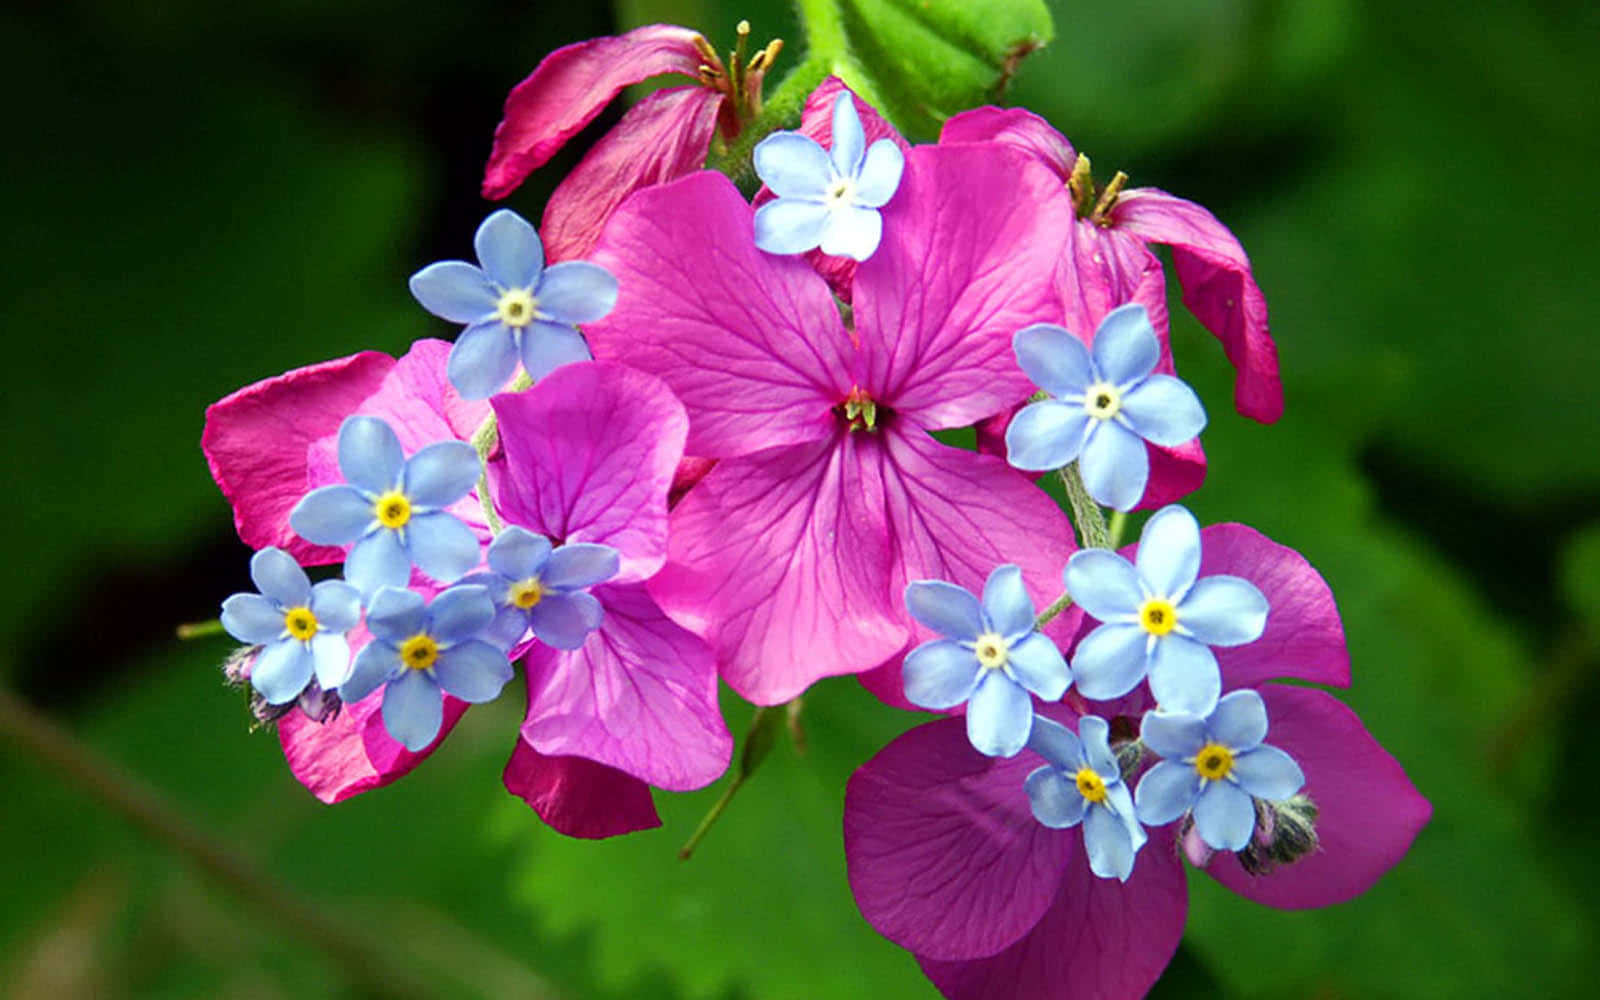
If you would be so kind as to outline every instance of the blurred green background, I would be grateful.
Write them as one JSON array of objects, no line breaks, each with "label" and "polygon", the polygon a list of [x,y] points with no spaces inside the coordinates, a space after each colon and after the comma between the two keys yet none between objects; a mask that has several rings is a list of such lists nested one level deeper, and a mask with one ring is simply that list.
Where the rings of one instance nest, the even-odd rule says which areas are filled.
[{"label": "blurred green background", "polygon": [[[845,885],[839,830],[845,777],[912,718],[880,707],[849,681],[824,682],[808,701],[809,754],[781,745],[690,863],[673,854],[718,791],[658,796],[664,829],[600,844],[556,837],[499,785],[520,699],[473,712],[439,754],[402,783],[328,809],[301,790],[215,670],[229,642],[171,640],[172,623],[214,616],[219,599],[247,585],[246,557],[197,448],[205,405],[244,384],[309,362],[452,332],[413,305],[403,281],[421,263],[463,255],[484,212],[476,184],[505,92],[554,46],[659,19],[692,25],[726,47],[737,19],[792,41],[779,73],[799,55],[793,13],[782,3],[457,4],[62,0],[11,5],[0,17],[0,73],[8,98],[2,175],[5,480],[13,498],[0,528],[0,680],[91,748],[125,767],[291,895],[290,915],[207,875],[14,742],[0,739],[0,993],[21,998],[382,996],[406,983],[420,995],[711,998],[932,997],[913,961],[862,922]],[[1362,900],[1321,912],[1270,912],[1194,877],[1189,933],[1158,994],[1284,997],[1590,995],[1599,973],[1594,718],[1600,704],[1600,427],[1595,412],[1596,162],[1600,160],[1600,7],[1587,0],[1392,4],[1344,0],[1133,0],[1117,5],[1054,2],[1056,41],[1024,63],[1008,99],[1047,114],[1097,165],[1207,204],[1241,237],[1267,294],[1287,385],[1287,416],[1268,429],[1231,413],[1231,376],[1214,341],[1174,306],[1178,363],[1209,403],[1211,479],[1191,504],[1203,521],[1243,520],[1305,553],[1334,585],[1350,640],[1356,684],[1346,697],[1436,807],[1409,857]],[[569,153],[509,202],[533,218]],[[749,710],[729,704],[730,725],[741,732]]]}]

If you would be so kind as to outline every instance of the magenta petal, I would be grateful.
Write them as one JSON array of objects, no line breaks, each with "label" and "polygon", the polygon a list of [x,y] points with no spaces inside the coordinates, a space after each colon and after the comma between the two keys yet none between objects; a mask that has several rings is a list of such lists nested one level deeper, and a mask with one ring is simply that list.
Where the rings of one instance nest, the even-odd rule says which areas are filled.
[{"label": "magenta petal", "polygon": [[612,100],[624,87],[667,72],[694,77],[703,58],[695,45],[700,33],[684,27],[657,24],[640,27],[619,36],[608,36],[571,44],[549,54],[507,97],[503,120],[498,124],[482,187],[485,198],[502,198],[516,188],[529,173],[544,163]]},{"label": "magenta petal", "polygon": [[998,142],[1020,149],[1048,167],[1064,182],[1070,177],[1076,161],[1076,153],[1069,141],[1038,115],[1021,108],[1004,109],[990,106],[973,109],[958,114],[945,121],[938,144]]},{"label": "magenta petal", "polygon": [[562,541],[599,543],[615,547],[622,557],[617,581],[640,580],[655,574],[665,560],[667,548],[667,494],[681,456],[689,422],[684,409],[662,381],[646,373],[610,362],[564,365],[522,393],[497,395],[491,402],[499,419],[502,454],[489,463],[498,507],[507,521]]},{"label": "magenta petal", "polygon": [[502,775],[506,789],[523,800],[552,828],[571,837],[600,839],[661,826],[647,784],[612,768],[578,757],[544,757],[520,738]]},{"label": "magenta petal", "polygon": [[764,254],[753,245],[752,210],[729,180],[718,173],[700,172],[671,183],[638,191],[610,218],[592,258],[617,276],[621,292],[615,309],[604,319],[585,328],[597,358],[617,360],[660,376],[683,402],[690,416],[688,452],[699,457],[720,458],[826,437],[836,422],[831,409],[849,394],[852,343],[825,283],[799,259]]},{"label": "magenta petal", "polygon": [[207,408],[201,445],[215,481],[234,510],[235,525],[241,539],[252,548],[283,547],[304,564],[334,563],[343,560],[344,548],[311,545],[289,528],[288,513],[313,487],[308,470],[307,448],[320,438],[336,435],[342,420],[379,386],[396,361],[376,351],[363,353],[299,369],[240,389]]},{"label": "magenta petal", "polygon": [[1237,893],[1258,902],[1285,909],[1318,907],[1346,901],[1364,892],[1401,859],[1431,815],[1431,805],[1416,789],[1398,762],[1372,738],[1354,712],[1326,692],[1271,684],[1260,689],[1270,720],[1267,742],[1289,753],[1307,776],[1304,791],[1320,809],[1316,827],[1321,849],[1264,877],[1247,875],[1230,852],[1216,852],[1206,869],[1209,874]]},{"label": "magenta petal", "polygon": [[1089,869],[1078,829],[1060,832],[1070,843],[1070,859],[1052,903],[1028,934],[997,955],[969,961],[937,961],[918,955],[923,970],[944,996],[958,1000],[1011,1000],[1022,996],[1042,1000],[1072,1000],[1083,997],[1142,997],[1156,982],[1178,947],[1186,917],[1187,893],[1183,872],[1174,851],[1153,844],[1140,852],[1128,882],[1097,878]]},{"label": "magenta petal", "polygon": [[339,802],[359,793],[388,784],[410,772],[437,748],[468,708],[467,703],[445,695],[441,730],[433,743],[419,752],[410,752],[388,734],[381,716],[382,688],[355,704],[346,704],[335,718],[319,725],[296,710],[283,717],[278,724],[279,739],[291,771],[316,797],[329,804]]},{"label": "magenta petal", "polygon": [[1030,754],[1008,759],[987,759],[969,746],[963,720],[948,719],[922,725],[899,736],[854,773],[847,784],[844,817],[845,848],[850,885],[863,916],[885,936],[920,955],[957,959],[983,957],[1005,948],[1032,928],[1053,900],[1070,850],[1082,850],[1074,836],[1044,827],[1033,818],[1022,782],[1039,761]]},{"label": "magenta petal", "polygon": [[718,706],[716,665],[708,645],[667,618],[640,584],[597,585],[592,592],[606,610],[601,627],[578,650],[562,651],[536,645],[526,660],[529,683],[528,709],[521,731],[523,741],[546,756],[578,755],[615,768],[658,787],[678,792],[703,787],[724,773],[731,757],[732,741]]},{"label": "magenta petal", "polygon": [[1016,331],[1034,322],[1060,322],[1063,315],[1055,283],[1062,234],[1074,224],[1070,199],[1058,179],[1020,153],[996,146],[959,145],[947,147],[914,147],[908,154],[900,189],[884,210],[884,237],[876,253],[857,269],[854,291],[855,326],[862,343],[859,382],[877,402],[928,428],[966,426],[1005,409],[1032,394],[1034,387],[1015,362],[1011,340]]},{"label": "magenta petal", "polygon": [[703,167],[723,98],[718,92],[696,86],[664,90],[651,94],[632,107],[613,128],[602,137],[552,193],[544,211],[541,230],[546,252],[552,261],[588,257],[604,225],[619,204],[635,190],[676,179]]},{"label": "magenta petal", "polygon": [[1235,403],[1239,413],[1268,424],[1282,416],[1283,400],[1276,348],[1269,331],[1265,299],[1253,276],[1248,258],[1235,236],[1203,207],[1154,188],[1139,188],[1123,191],[1112,212],[1114,226],[1141,239],[1170,246],[1186,306],[1223,344],[1225,353],[1237,372]]}]

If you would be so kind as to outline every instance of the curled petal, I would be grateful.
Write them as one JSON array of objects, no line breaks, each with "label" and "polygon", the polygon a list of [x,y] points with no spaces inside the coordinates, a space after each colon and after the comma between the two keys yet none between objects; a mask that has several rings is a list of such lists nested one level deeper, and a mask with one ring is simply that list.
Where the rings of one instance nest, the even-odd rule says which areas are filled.
[{"label": "curled petal", "polygon": [[500,209],[489,215],[480,225],[474,237],[475,251],[486,275],[502,289],[525,289],[534,286],[544,266],[544,253],[539,237],[531,223],[510,209]]},{"label": "curled petal", "polygon": [[480,322],[495,315],[499,296],[489,278],[482,269],[463,261],[442,261],[428,265],[411,276],[409,286],[411,293],[427,311],[451,322],[469,324]]},{"label": "curled petal", "polygon": [[1020,149],[1047,166],[1064,182],[1070,177],[1076,161],[1076,152],[1069,141],[1038,115],[1021,108],[980,107],[954,115],[945,122],[939,140],[939,144],[996,142]]},{"label": "curled petal", "polygon": [[658,827],[662,824],[653,806],[648,785],[620,770],[576,756],[544,756],[523,740],[519,739],[502,776],[506,789],[526,802],[550,827],[567,836],[597,839]]},{"label": "curled petal", "polygon": [[1109,725],[1105,719],[1092,715],[1086,715],[1079,720],[1078,733],[1083,745],[1085,762],[1103,778],[1107,779],[1108,784],[1120,780],[1120,771],[1115,757],[1109,747]]}]

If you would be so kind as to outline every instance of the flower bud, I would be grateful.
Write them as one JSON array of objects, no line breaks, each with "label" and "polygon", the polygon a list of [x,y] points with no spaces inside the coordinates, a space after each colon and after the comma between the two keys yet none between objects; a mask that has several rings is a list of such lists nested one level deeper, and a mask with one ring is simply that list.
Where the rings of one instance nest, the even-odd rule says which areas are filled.
[{"label": "flower bud", "polygon": [[254,659],[262,647],[258,645],[236,647],[223,662],[221,669],[225,682],[228,686],[237,687],[247,684]]},{"label": "flower bud", "polygon": [[323,690],[314,678],[298,698],[298,705],[304,715],[312,721],[321,724],[332,720],[337,717],[342,707],[342,702],[336,690]]},{"label": "flower bud", "polygon": [[1215,851],[1202,839],[1195,825],[1191,813],[1185,816],[1178,835],[1178,843],[1181,851],[1190,864],[1197,868],[1205,868]]},{"label": "flower bud", "polygon": [[1291,864],[1319,847],[1314,825],[1319,810],[1305,794],[1299,794],[1278,803],[1255,799],[1257,819],[1256,828],[1250,844],[1236,855],[1241,866],[1250,874],[1259,876],[1269,874],[1279,865]]}]

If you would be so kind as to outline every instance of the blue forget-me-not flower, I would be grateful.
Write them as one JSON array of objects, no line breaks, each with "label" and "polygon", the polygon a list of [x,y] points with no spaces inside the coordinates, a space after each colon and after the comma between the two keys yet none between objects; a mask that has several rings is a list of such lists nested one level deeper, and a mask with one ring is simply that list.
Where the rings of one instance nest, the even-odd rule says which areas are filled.
[{"label": "blue forget-me-not flower", "polygon": [[601,603],[585,589],[615,576],[621,559],[615,547],[593,543],[570,543],[555,548],[547,538],[511,524],[496,536],[486,552],[490,573],[474,574],[461,582],[486,586],[498,612],[486,636],[508,649],[516,645],[530,628],[539,640],[557,649],[577,649],[602,622],[604,613]]},{"label": "blue forget-me-not flower", "polygon": [[1027,746],[1049,762],[1028,775],[1024,785],[1035,819],[1050,828],[1068,828],[1083,823],[1083,840],[1092,872],[1101,878],[1129,879],[1137,852],[1148,838],[1136,815],[1132,796],[1122,779],[1119,764],[1109,745],[1109,726],[1104,719],[1090,715],[1079,718],[1077,734],[1049,718],[1037,717]]},{"label": "blue forget-me-not flower", "polygon": [[327,580],[312,586],[305,572],[288,552],[274,547],[258,551],[251,559],[250,572],[260,594],[238,593],[223,602],[220,621],[226,631],[241,642],[261,646],[250,669],[250,681],[258,693],[271,705],[285,705],[301,695],[314,675],[320,688],[328,691],[345,681],[351,667],[350,650],[345,634],[359,623],[361,616],[360,594],[345,581]]}]

